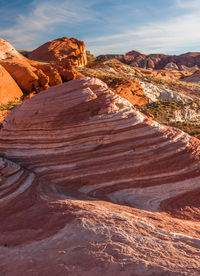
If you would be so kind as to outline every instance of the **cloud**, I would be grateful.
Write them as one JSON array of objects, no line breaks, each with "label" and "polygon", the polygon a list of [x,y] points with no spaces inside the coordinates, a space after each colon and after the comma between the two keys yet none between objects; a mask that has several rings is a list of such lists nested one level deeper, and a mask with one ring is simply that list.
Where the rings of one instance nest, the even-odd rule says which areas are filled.
[{"label": "cloud", "polygon": [[164,21],[157,21],[146,23],[136,29],[138,30],[130,31],[126,31],[109,36],[105,36],[93,38],[85,38],[87,45],[95,54],[110,53],[123,53],[132,49],[136,49],[145,53],[154,53],[159,52],[172,53],[184,51],[182,49],[193,47],[199,47],[200,41],[199,23],[200,13],[200,1],[192,0],[188,1],[182,0],[175,0],[175,3],[172,8],[179,14],[176,17],[170,18]]},{"label": "cloud", "polygon": [[[95,19],[91,12],[90,14],[88,11],[91,7],[90,1],[85,1],[85,5],[82,5],[80,0],[69,1],[69,0],[62,1],[58,0],[52,0],[50,1],[35,1],[31,3],[31,11],[26,14],[18,14],[16,20],[15,25],[11,27],[0,29],[1,37],[8,39],[12,43],[18,48],[22,47],[25,49],[33,48],[41,39],[41,37],[51,32],[53,33],[54,28],[60,24],[70,26],[84,22]],[[92,2],[95,3],[95,1]]]},{"label": "cloud", "polygon": [[200,8],[200,4],[199,0],[174,0],[176,8],[182,9],[186,9],[188,12],[188,8],[189,10],[191,9],[195,9]]},{"label": "cloud", "polygon": [[[8,39],[17,49],[32,49],[50,39],[54,39],[65,31],[73,33],[75,25],[77,32],[86,43],[87,48],[95,54],[118,53],[124,53],[133,49],[147,53],[163,52],[166,53],[177,53],[192,49],[198,49],[200,42],[199,22],[200,14],[200,0],[166,0],[164,10],[162,14],[157,6],[152,6],[153,11],[149,12],[148,0],[144,9],[138,6],[130,0],[118,1],[111,0],[107,1],[97,0],[42,0],[44,1],[34,0],[29,6],[29,10],[26,14],[18,13],[14,24],[10,27],[0,28],[0,33],[3,38]],[[99,9],[103,2],[104,4],[104,10]],[[164,13],[168,15],[162,18]],[[64,31],[60,32],[61,27]],[[83,35],[88,32],[88,35]]]}]

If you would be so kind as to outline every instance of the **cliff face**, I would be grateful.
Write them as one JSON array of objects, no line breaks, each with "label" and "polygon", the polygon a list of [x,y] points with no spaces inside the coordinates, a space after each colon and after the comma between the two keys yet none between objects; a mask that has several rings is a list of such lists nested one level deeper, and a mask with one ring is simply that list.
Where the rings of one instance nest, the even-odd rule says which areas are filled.
[{"label": "cliff face", "polygon": [[66,61],[73,65],[84,66],[87,64],[87,60],[85,50],[85,45],[83,41],[80,41],[74,38],[71,38],[63,37],[46,43],[36,49],[30,53],[28,54],[28,58],[34,60],[46,62],[57,62]]},{"label": "cliff face", "polygon": [[50,88],[33,97],[14,109],[8,116],[0,131],[0,166],[1,170],[0,187],[1,228],[0,235],[0,271],[4,274],[19,276],[25,271],[27,276],[35,274],[50,275],[108,275],[196,275],[200,274],[199,255],[199,209],[198,200],[200,177],[200,141],[177,129],[163,126],[149,119],[134,109],[131,104],[109,90],[102,81],[92,78],[83,78]]}]

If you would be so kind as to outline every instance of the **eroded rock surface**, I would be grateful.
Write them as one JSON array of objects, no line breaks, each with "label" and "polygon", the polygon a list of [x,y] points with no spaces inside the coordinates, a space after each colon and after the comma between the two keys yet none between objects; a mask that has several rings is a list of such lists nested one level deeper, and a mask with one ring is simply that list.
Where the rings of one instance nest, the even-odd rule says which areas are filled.
[{"label": "eroded rock surface", "polygon": [[[13,46],[7,41],[3,39],[0,39],[0,63],[8,72],[16,82],[23,92],[25,94],[36,93],[46,89],[52,86],[62,83],[63,81],[67,81],[75,79],[84,76],[75,70],[71,64],[62,60],[61,55],[59,62],[53,64],[41,62],[32,61],[28,59],[15,50]],[[75,50],[71,55],[73,54],[74,59],[79,58],[80,53],[78,54]],[[65,45],[72,42],[66,40]],[[62,44],[61,41],[57,44]],[[80,48],[82,47],[80,44]],[[59,47],[59,45],[56,46]]]},{"label": "eroded rock surface", "polygon": [[100,58],[103,59],[115,58],[118,59],[127,64],[129,64],[135,67],[147,68],[152,69],[164,69],[166,65],[169,69],[168,65],[169,63],[170,65],[170,69],[178,69],[182,70],[184,68],[185,71],[186,67],[190,68],[195,66],[200,67],[200,53],[191,52],[179,55],[174,55],[156,54],[152,54],[146,55],[136,51],[134,50],[129,52],[124,55],[101,55]]},{"label": "eroded rock surface", "polygon": [[44,90],[45,89],[49,87],[48,82],[49,84],[49,80],[42,70],[39,70],[32,65],[31,62],[14,49],[14,47],[5,40],[1,39],[0,40],[0,64],[6,69],[16,82],[22,90],[23,92],[28,93],[34,91]]},{"label": "eroded rock surface", "polygon": [[0,65],[0,105],[5,105],[9,103],[10,102],[14,102],[17,100],[19,100],[22,95],[22,91],[21,90],[17,84],[7,71]]},{"label": "eroded rock surface", "polygon": [[134,276],[145,275],[200,275],[199,255],[200,251],[199,220],[199,204],[196,197],[200,188],[200,141],[176,129],[160,125],[142,115],[127,101],[110,91],[104,83],[95,78],[83,78],[50,88],[33,97],[14,109],[7,117],[0,132],[0,164],[1,170],[0,203],[1,212],[0,217],[1,224],[0,239],[0,267],[1,275],[21,276],[25,271],[27,276],[38,275],[73,275],[77,276],[108,275]]},{"label": "eroded rock surface", "polygon": [[83,66],[87,65],[87,60],[85,50],[85,45],[83,41],[80,41],[74,38],[70,38],[65,37],[50,41],[42,45],[30,53],[28,55],[29,58],[33,60],[48,62],[56,62],[67,61],[74,65]]},{"label": "eroded rock surface", "polygon": [[178,102],[186,103],[188,102],[192,102],[194,98],[192,96],[184,94],[183,93],[174,91],[170,89],[165,86],[161,85],[157,86],[153,84],[145,82],[141,82],[141,85],[143,89],[144,93],[145,96],[148,97],[150,102],[154,102],[160,100],[172,100]]},{"label": "eroded rock surface", "polygon": [[200,83],[200,70],[196,70],[192,75],[187,77],[183,79],[184,81],[189,82]]}]

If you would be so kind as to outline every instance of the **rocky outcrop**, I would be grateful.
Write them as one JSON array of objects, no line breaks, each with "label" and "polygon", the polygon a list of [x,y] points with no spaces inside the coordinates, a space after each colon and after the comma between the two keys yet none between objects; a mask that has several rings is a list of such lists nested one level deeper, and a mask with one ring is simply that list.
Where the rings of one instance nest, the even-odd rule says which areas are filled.
[{"label": "rocky outcrop", "polygon": [[182,79],[184,81],[189,82],[200,83],[200,70],[196,70],[192,75]]},{"label": "rocky outcrop", "polygon": [[180,70],[193,73],[197,71],[198,69],[199,71],[199,67],[196,65],[192,67],[188,67],[184,65],[181,65],[180,68]]},{"label": "rocky outcrop", "polygon": [[195,99],[192,96],[184,94],[180,92],[174,91],[165,86],[161,85],[158,86],[150,83],[145,82],[141,82],[141,85],[143,89],[144,93],[144,95],[148,98],[150,103],[158,101],[158,100],[173,101],[185,103],[191,102]]},{"label": "rocky outcrop", "polygon": [[38,91],[43,90],[49,87],[48,82],[49,84],[49,80],[42,70],[39,70],[32,65],[31,62],[14,49],[12,45],[7,42],[6,40],[0,39],[0,64],[6,69],[16,82],[25,94],[34,91]]},{"label": "rocky outcrop", "polygon": [[[25,94],[36,93],[46,89],[51,86],[59,84],[65,81],[73,80],[80,77],[83,77],[83,75],[77,72],[73,66],[66,61],[61,59],[59,63],[51,64],[32,61],[23,56],[17,51],[15,50],[13,46],[6,41],[7,40],[0,39],[0,63],[9,73],[16,82],[23,92]],[[71,54],[78,55],[76,50],[73,54],[71,51]],[[80,50],[83,47],[80,42]]]},{"label": "rocky outcrop", "polygon": [[[145,96],[149,99],[149,103],[151,104],[155,102],[161,102],[167,106],[168,106],[167,110],[168,116],[169,114],[168,121],[169,122],[177,122],[194,123],[198,123],[200,119],[200,111],[199,98],[193,95],[187,95],[186,93],[182,93],[179,91],[174,91],[163,85],[159,85],[159,86],[149,83],[145,82],[141,82],[141,85],[143,89],[144,93]],[[157,111],[159,111],[161,116],[163,113],[164,115],[164,111],[161,106],[159,107],[157,106]],[[156,107],[152,105],[151,107],[151,111],[152,111],[156,110]]]},{"label": "rocky outcrop", "polygon": [[41,63],[37,62],[32,62],[32,63],[36,69],[40,70],[47,76],[48,80],[48,84],[49,86],[53,86],[63,83],[61,75],[58,69],[54,66],[50,64]]},{"label": "rocky outcrop", "polygon": [[28,58],[34,60],[46,62],[62,62],[62,61],[66,62],[66,61],[73,65],[84,66],[87,64],[87,60],[85,50],[85,45],[83,41],[80,41],[74,38],[71,38],[63,37],[46,43],[36,49],[30,53],[28,54]]},{"label": "rocky outcrop", "polygon": [[[13,46],[6,41],[7,40],[0,39],[0,63],[9,73],[16,82],[21,89],[25,95],[30,94],[34,94],[50,87],[61,83],[65,81],[73,80],[80,77],[83,77],[83,75],[76,71],[71,64],[66,61],[62,60],[58,63],[53,63],[51,64],[42,62],[38,62],[32,61],[28,59],[15,50]],[[76,50],[73,55],[77,54]],[[80,42],[80,50],[82,47]]]},{"label": "rocky outcrop", "polygon": [[178,66],[173,62],[171,62],[165,65],[164,69],[175,70],[179,70]]},{"label": "rocky outcrop", "polygon": [[14,102],[17,100],[19,100],[22,95],[22,91],[21,90],[17,84],[7,71],[0,65],[0,105],[5,105],[9,103],[10,102]]},{"label": "rocky outcrop", "polygon": [[125,54],[132,58],[132,60],[130,63],[133,67],[134,66],[145,68],[159,69],[163,69],[167,64],[172,63],[178,67],[179,69],[183,65],[188,66],[186,67],[200,66],[200,53],[188,53],[180,55],[173,55],[155,54],[147,55],[141,54],[137,52],[135,55],[135,50]]},{"label": "rocky outcrop", "polygon": [[98,275],[119,275],[123,276],[140,275],[196,275],[200,274],[199,251],[199,221],[196,215],[198,206],[196,196],[199,192],[200,174],[200,142],[179,130],[161,125],[147,118],[133,108],[131,104],[110,91],[104,83],[97,79],[83,78],[50,88],[33,97],[14,109],[8,116],[4,122],[0,132],[0,161],[1,175],[0,196],[1,220],[0,243],[0,270],[3,275],[20,276],[26,271],[26,276],[38,275],[80,275],[87,276]]},{"label": "rocky outcrop", "polygon": [[191,67],[196,66],[200,67],[200,53],[188,53],[180,55],[174,55],[154,54],[146,55],[139,52],[133,50],[124,55],[114,55],[116,56],[108,55],[98,57],[102,60],[103,59],[115,58],[121,61],[134,67],[138,67],[150,69],[164,69],[166,65],[171,63],[178,67],[181,71],[183,69],[182,66]]},{"label": "rocky outcrop", "polygon": [[144,95],[144,92],[142,87],[139,82],[130,80],[130,79],[123,78],[107,77],[106,76],[101,78],[108,86],[113,92],[119,95],[123,98],[129,101],[131,104],[136,105],[144,105],[148,103],[149,103],[149,99]]}]

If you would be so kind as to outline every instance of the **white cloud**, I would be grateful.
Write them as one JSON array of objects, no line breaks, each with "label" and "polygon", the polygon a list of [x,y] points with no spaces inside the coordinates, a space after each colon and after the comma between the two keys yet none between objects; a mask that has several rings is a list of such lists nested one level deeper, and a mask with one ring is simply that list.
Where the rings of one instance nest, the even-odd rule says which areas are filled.
[{"label": "white cloud", "polygon": [[[137,30],[131,31],[125,31],[121,33],[110,36],[105,36],[93,38],[85,39],[87,43],[88,48],[96,54],[109,53],[123,53],[130,50],[135,49],[147,53],[151,52],[152,53],[158,52],[169,53],[181,52],[185,49],[194,46],[199,47],[200,43],[200,34],[199,30],[200,22],[200,0],[192,0],[188,1],[182,0],[175,0],[175,4],[173,5],[173,9],[179,10],[179,16],[174,17],[169,19],[165,21],[154,22],[150,22],[138,27]],[[180,16],[180,8],[182,13]]]},{"label": "white cloud", "polygon": [[174,0],[176,7],[177,8],[189,10],[187,9],[195,9],[200,8],[200,1],[198,0]]},{"label": "white cloud", "polygon": [[[181,52],[192,47],[199,47],[200,43],[200,34],[199,30],[200,20],[200,0],[169,0],[169,3],[174,3],[165,11],[169,13],[167,20],[155,19],[148,22],[145,18],[143,23],[133,29],[133,23],[130,31],[130,26],[116,26],[115,30],[117,29],[119,33],[113,32],[113,35],[108,36],[92,35],[82,39],[86,41],[87,48],[95,54],[116,53],[124,53],[133,49],[146,53],[152,53],[159,52],[170,53]],[[115,13],[116,6],[118,10],[127,7],[122,5],[122,6],[115,4],[115,9],[106,16],[100,11],[95,11],[92,6],[96,3],[100,3],[102,0],[49,0],[34,0],[31,5],[31,10],[26,14],[19,14],[16,20],[16,24],[12,27],[0,29],[0,33],[2,37],[8,39],[17,49],[32,49],[37,46],[42,42],[46,42],[46,35],[56,33],[55,28],[61,26],[66,26],[66,31],[72,27],[78,24],[84,28],[84,23],[89,22],[91,25],[101,17],[99,24],[105,24],[105,29],[109,27],[110,33],[117,20]],[[135,7],[129,7],[134,11]]]},{"label": "white cloud", "polygon": [[[38,43],[42,36],[48,32],[52,31],[53,33],[53,28],[60,23],[65,24],[68,26],[76,24],[94,19],[94,15],[88,12],[91,5],[91,1],[86,0],[84,5],[81,5],[81,0],[76,0],[72,1],[66,0],[62,1],[58,0],[53,0],[49,1],[34,1],[31,6],[32,7],[31,11],[26,14],[18,14],[15,25],[12,27],[0,29],[0,33],[2,37],[8,39],[14,46],[18,48],[29,49],[35,47]],[[96,1],[98,0],[94,0],[93,3]]]}]

